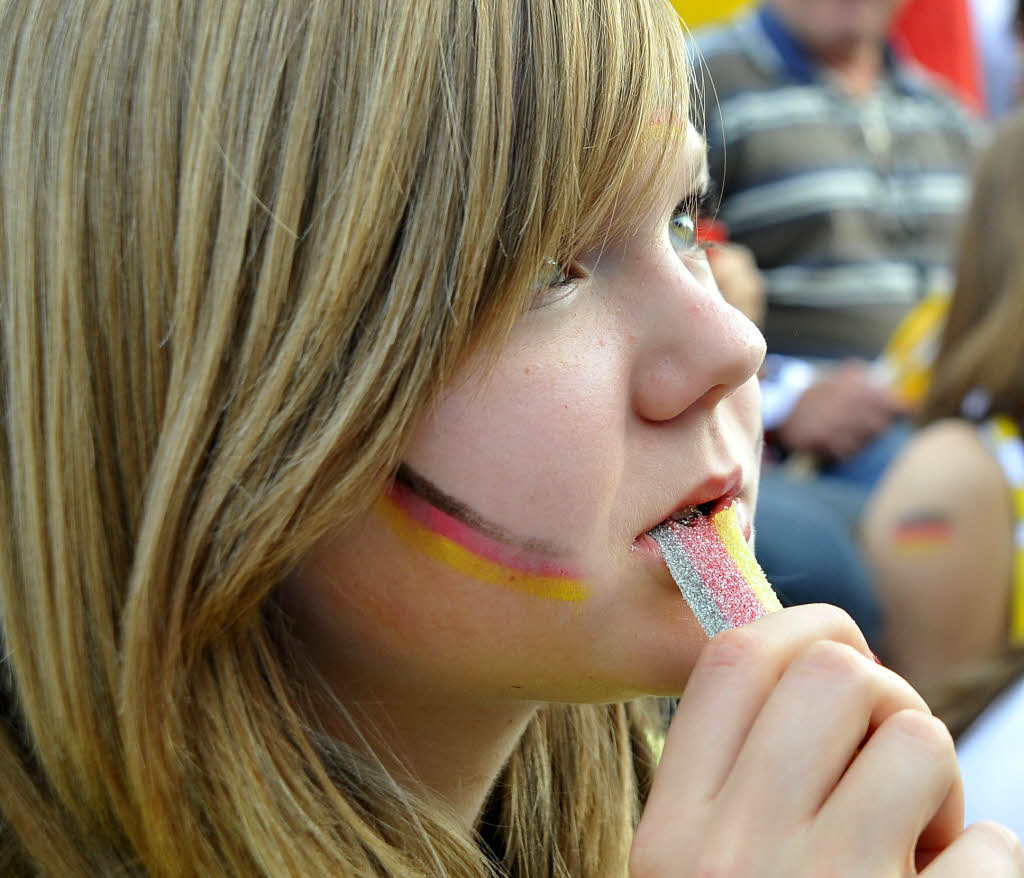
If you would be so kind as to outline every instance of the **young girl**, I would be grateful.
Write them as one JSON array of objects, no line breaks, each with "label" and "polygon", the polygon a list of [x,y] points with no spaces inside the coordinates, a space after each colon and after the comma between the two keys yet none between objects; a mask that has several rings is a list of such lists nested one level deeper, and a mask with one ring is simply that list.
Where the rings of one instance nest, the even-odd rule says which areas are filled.
[{"label": "young girl", "polygon": [[[1024,826],[1020,803],[1019,735],[1024,719],[1024,406],[1024,256],[1020,243],[1024,216],[1024,114],[1008,117],[978,164],[971,203],[960,246],[958,281],[936,358],[922,416],[923,426],[886,474],[867,510],[863,533],[887,619],[884,645],[886,660],[918,686],[955,735],[965,761],[969,811],[1003,815],[1019,829]],[[998,695],[1000,707],[988,709]]]},{"label": "young girl", "polygon": [[[819,606],[785,611],[707,642],[646,532],[671,515],[711,502],[752,520],[760,439],[755,374],[764,349],[757,331],[713,289],[692,225],[704,178],[702,141],[690,125],[679,22],[648,0],[341,2],[77,0],[8,0],[0,6],[0,412],[0,608],[4,641],[0,872],[14,875],[315,876],[905,875],[1021,875],[1016,841],[992,824],[962,830],[960,786],[949,736],[905,682],[875,664],[849,619]],[[666,738],[646,696],[677,693],[687,688]]]}]

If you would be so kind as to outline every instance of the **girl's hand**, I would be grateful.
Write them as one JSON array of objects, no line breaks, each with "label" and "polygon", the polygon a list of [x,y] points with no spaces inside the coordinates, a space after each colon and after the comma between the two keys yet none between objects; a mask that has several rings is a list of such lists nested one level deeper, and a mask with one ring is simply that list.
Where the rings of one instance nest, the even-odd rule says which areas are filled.
[{"label": "girl's hand", "polygon": [[651,794],[630,853],[632,878],[675,876],[783,878],[829,876],[884,878],[922,874],[931,878],[1024,876],[1020,846],[1013,834],[993,824],[978,824],[964,831],[962,789],[952,738],[909,684],[875,662],[859,630],[842,611],[821,605],[790,608],[713,638],[700,657],[673,720]]}]

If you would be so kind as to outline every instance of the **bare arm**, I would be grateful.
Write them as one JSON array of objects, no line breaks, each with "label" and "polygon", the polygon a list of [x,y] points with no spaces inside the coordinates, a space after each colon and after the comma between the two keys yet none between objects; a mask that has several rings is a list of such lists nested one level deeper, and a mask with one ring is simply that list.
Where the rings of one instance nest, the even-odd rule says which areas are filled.
[{"label": "bare arm", "polygon": [[1012,510],[1010,494],[999,466],[980,440],[973,425],[953,420],[932,425],[914,438],[880,484],[866,510],[863,525],[863,540],[868,562],[874,573],[886,622],[882,646],[890,666],[918,684],[927,676],[944,673],[957,662],[994,655],[1005,644],[1012,557]]}]

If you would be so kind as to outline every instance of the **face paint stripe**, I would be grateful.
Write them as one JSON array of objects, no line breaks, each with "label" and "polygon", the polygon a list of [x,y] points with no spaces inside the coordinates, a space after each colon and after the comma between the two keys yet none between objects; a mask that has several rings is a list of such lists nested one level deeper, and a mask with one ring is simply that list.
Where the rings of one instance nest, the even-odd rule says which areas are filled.
[{"label": "face paint stripe", "polygon": [[[557,558],[564,556],[563,549],[545,540],[521,536],[507,531],[495,523],[488,521],[470,506],[447,494],[428,480],[404,464],[399,469],[392,487],[392,492],[398,501],[406,504],[414,515],[436,517],[444,530],[458,531],[457,541],[462,541],[462,534],[466,534],[466,539],[478,539],[482,536],[510,550],[516,550],[533,559],[533,563],[540,563],[536,557]],[[406,495],[411,495],[407,502]]]},{"label": "face paint stripe", "polygon": [[510,588],[547,599],[578,603],[586,599],[587,591],[582,582],[565,575],[546,575],[506,566],[479,554],[446,535],[431,528],[414,517],[389,494],[378,503],[378,511],[398,537],[423,554],[472,579],[489,584]]},{"label": "face paint stripe", "polygon": [[563,566],[543,558],[536,557],[529,551],[505,544],[487,533],[482,533],[469,524],[459,520],[401,483],[395,482],[388,492],[388,497],[411,518],[429,530],[439,534],[483,558],[521,573],[558,578],[580,578]]}]

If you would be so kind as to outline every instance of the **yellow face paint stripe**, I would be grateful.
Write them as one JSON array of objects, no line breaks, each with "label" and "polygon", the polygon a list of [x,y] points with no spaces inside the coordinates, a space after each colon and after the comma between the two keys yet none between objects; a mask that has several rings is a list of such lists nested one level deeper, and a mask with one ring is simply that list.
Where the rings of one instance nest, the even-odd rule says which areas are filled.
[{"label": "yellow face paint stripe", "polygon": [[480,556],[448,538],[425,527],[413,519],[389,498],[383,496],[377,505],[377,511],[393,531],[403,542],[430,558],[474,580],[492,585],[509,588],[546,599],[574,603],[580,603],[588,597],[588,591],[582,582],[571,578],[533,574],[512,569]]}]

